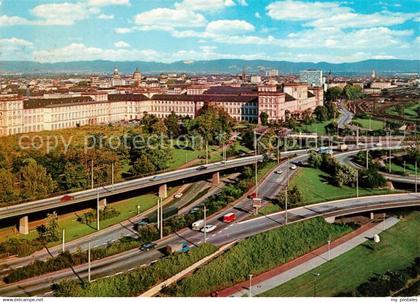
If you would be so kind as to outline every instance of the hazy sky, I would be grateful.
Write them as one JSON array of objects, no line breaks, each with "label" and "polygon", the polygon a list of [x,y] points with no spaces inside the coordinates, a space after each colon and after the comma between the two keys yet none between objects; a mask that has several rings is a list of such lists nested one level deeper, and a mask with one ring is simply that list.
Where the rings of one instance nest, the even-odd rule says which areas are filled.
[{"label": "hazy sky", "polygon": [[32,60],[47,62],[102,59],[119,61],[126,60],[161,61],[193,60],[229,58],[307,61],[350,62],[373,58],[420,59],[420,0],[355,0],[351,1],[257,0],[64,0],[0,0],[0,60]]}]

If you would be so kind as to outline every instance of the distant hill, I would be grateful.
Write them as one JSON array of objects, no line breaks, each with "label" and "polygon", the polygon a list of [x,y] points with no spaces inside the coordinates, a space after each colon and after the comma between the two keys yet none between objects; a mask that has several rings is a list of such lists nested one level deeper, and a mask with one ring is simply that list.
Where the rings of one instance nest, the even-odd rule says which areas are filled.
[{"label": "distant hill", "polygon": [[54,73],[111,73],[116,66],[123,73],[132,73],[137,66],[143,73],[159,73],[163,72],[190,73],[202,74],[209,73],[240,73],[245,68],[248,73],[255,73],[262,70],[277,69],[282,73],[293,74],[305,69],[318,69],[328,72],[330,71],[336,74],[365,74],[369,73],[373,70],[380,74],[409,73],[415,72],[420,74],[420,60],[368,60],[357,62],[336,64],[324,62],[315,63],[305,62],[271,61],[259,60],[219,59],[221,60],[197,61],[179,61],[171,63],[148,62],[142,61],[128,61],[118,62],[101,60],[91,61],[57,62],[59,63],[41,63],[30,61],[0,61],[0,73],[23,73],[27,74]]}]

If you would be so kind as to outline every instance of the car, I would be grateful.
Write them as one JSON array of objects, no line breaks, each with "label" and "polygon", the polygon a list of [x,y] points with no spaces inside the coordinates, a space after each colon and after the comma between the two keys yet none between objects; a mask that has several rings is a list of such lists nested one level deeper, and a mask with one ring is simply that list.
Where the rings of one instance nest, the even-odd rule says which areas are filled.
[{"label": "car", "polygon": [[200,211],[202,209],[199,207],[193,207],[190,211],[190,213],[195,213]]},{"label": "car", "polygon": [[149,251],[153,249],[155,249],[155,248],[157,244],[152,242],[146,242],[148,243],[144,243],[140,248],[140,250],[145,251]]},{"label": "car", "polygon": [[304,165],[303,160],[302,162],[301,160],[296,163],[296,164],[300,166],[303,166]]},{"label": "car", "polygon": [[289,170],[296,170],[297,168],[297,166],[293,164],[292,165],[291,164],[289,168],[291,169]]},{"label": "car", "polygon": [[179,199],[183,196],[183,193],[178,193],[174,195],[174,198]]},{"label": "car", "polygon": [[247,154],[243,152],[239,154],[239,157],[245,157],[246,155]]},{"label": "car", "polygon": [[199,171],[207,169],[207,167],[205,166],[200,166],[196,169]]},{"label": "car", "polygon": [[380,142],[379,142],[374,145],[377,147],[381,147],[384,145]]},{"label": "car", "polygon": [[201,229],[201,232],[205,233],[203,232],[209,233],[215,230],[216,228],[216,226],[214,225],[209,224],[207,225]]},{"label": "car", "polygon": [[150,220],[147,218],[145,218],[143,219],[136,224],[140,227],[145,226],[149,224],[150,224]]},{"label": "car", "polygon": [[64,196],[59,200],[62,202],[66,202],[73,201],[75,199],[74,196],[66,195]]},{"label": "car", "polygon": [[235,221],[236,219],[237,218],[235,213],[227,213],[229,214],[225,214],[223,217],[223,222],[226,223],[231,223]]},{"label": "car", "polygon": [[148,180],[152,181],[155,181],[159,179],[160,177],[156,175],[157,176],[154,176]]},{"label": "car", "polygon": [[276,169],[275,174],[281,175],[283,172],[282,170],[277,170]]}]

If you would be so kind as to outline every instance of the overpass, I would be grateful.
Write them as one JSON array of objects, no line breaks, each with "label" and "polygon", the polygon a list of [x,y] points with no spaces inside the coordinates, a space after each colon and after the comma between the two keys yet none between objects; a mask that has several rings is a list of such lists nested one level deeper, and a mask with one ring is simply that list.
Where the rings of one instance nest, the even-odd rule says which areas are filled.
[{"label": "overpass", "polygon": [[106,205],[106,198],[115,195],[141,189],[152,187],[159,187],[159,197],[163,198],[167,198],[167,184],[176,181],[208,174],[212,175],[213,184],[217,185],[220,181],[220,172],[226,170],[240,167],[256,163],[263,160],[263,155],[251,156],[198,166],[178,170],[126,181],[114,184],[69,194],[73,199],[63,202],[62,198],[68,195],[62,195],[35,201],[0,208],[0,219],[16,217],[21,217],[19,221],[19,232],[28,234],[28,214],[48,210],[54,209],[97,199],[99,207]]}]

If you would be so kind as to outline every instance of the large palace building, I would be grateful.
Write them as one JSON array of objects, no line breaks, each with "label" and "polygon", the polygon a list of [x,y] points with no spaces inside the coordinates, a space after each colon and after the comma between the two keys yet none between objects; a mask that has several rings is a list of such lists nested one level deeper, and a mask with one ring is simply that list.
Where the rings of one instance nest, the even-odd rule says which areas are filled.
[{"label": "large palace building", "polygon": [[58,96],[23,97],[15,95],[0,98],[0,136],[47,130],[52,130],[89,125],[106,124],[137,119],[141,119],[145,112],[164,118],[173,112],[180,116],[194,117],[200,108],[207,104],[221,107],[234,118],[239,121],[258,122],[261,112],[266,112],[270,121],[284,120],[288,115],[293,115],[299,118],[303,113],[312,111],[318,106],[323,104],[323,93],[322,88],[312,87],[302,83],[268,84],[237,86],[213,86],[192,85],[188,86],[180,93],[169,93],[135,90],[128,91],[115,89],[111,90],[97,90]]}]

